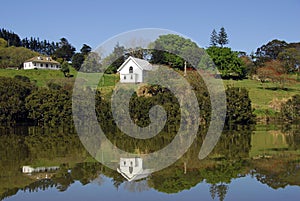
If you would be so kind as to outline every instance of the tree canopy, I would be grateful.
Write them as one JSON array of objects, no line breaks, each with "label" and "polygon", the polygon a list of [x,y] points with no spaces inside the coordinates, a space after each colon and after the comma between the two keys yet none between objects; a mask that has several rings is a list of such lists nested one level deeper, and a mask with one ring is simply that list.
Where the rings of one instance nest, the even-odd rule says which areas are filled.
[{"label": "tree canopy", "polygon": [[208,54],[212,59],[214,63],[220,72],[223,78],[232,78],[243,79],[246,75],[246,69],[244,64],[241,59],[241,58],[238,57],[238,52],[235,52],[230,49],[232,48],[224,47],[220,47],[212,46],[207,49]]}]

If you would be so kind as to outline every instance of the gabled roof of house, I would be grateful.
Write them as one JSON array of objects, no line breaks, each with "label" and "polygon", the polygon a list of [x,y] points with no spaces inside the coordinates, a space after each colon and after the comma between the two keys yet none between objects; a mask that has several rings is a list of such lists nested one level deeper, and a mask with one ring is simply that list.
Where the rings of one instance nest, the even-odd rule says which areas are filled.
[{"label": "gabled roof of house", "polygon": [[133,181],[142,179],[148,177],[151,173],[152,171],[149,169],[141,170],[137,173],[133,175],[130,176],[125,173],[120,170],[122,169],[117,168],[117,172],[119,173],[125,178],[129,181]]},{"label": "gabled roof of house", "polygon": [[130,56],[124,61],[124,62],[118,69],[117,71],[119,71],[131,60],[139,67],[143,70],[147,70],[149,71],[153,69],[153,66],[146,60],[141,59]]},{"label": "gabled roof of house", "polygon": [[26,62],[31,62],[42,63],[55,64],[59,65],[60,63],[54,60],[50,57],[46,56],[38,56],[34,57],[25,61]]}]

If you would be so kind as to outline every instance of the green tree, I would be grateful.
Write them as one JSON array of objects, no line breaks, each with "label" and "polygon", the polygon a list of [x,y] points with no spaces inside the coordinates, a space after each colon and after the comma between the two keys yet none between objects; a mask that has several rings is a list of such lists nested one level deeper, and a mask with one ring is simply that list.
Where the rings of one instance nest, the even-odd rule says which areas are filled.
[{"label": "green tree", "polygon": [[0,77],[0,123],[5,124],[10,123],[14,124],[15,123],[26,121],[28,112],[25,107],[25,101],[26,97],[30,95],[35,89],[35,87],[31,82],[30,84],[29,78],[22,76],[18,76],[14,78]]},{"label": "green tree", "polygon": [[114,48],[113,52],[105,58],[104,59],[103,63],[104,67],[108,67],[107,68],[105,72],[109,74],[112,73],[116,73],[118,68],[123,64],[126,58],[125,56],[126,52],[126,50],[124,46],[121,46],[118,42]]},{"label": "green tree", "polygon": [[83,44],[82,48],[80,50],[81,53],[86,56],[86,54],[87,56],[89,52],[90,53],[92,49],[89,45],[85,44]]},{"label": "green tree", "polygon": [[300,51],[298,49],[294,48],[287,48],[278,54],[278,59],[283,62],[285,67],[287,71],[287,72],[291,72],[293,73],[298,71],[299,72],[300,72],[298,67],[300,66]]},{"label": "green tree", "polygon": [[224,27],[221,27],[221,28],[218,34],[218,44],[222,47],[227,44],[229,43],[228,37]]},{"label": "green tree", "polygon": [[42,89],[38,90],[31,94],[27,97],[25,105],[29,113],[28,117],[33,120],[40,124],[54,126],[66,124],[72,124],[72,102],[70,92],[62,89],[60,90],[46,89]]},{"label": "green tree", "polygon": [[263,45],[256,50],[255,55],[255,62],[257,66],[262,66],[265,62],[277,59],[280,52],[281,52],[286,48],[288,47],[288,43],[285,43],[287,42],[275,39]]},{"label": "green tree", "polygon": [[88,58],[88,55],[91,51],[92,50],[91,47],[85,44],[84,43],[81,49],[80,48],[80,53],[75,53],[72,58],[72,66],[78,71],[81,67],[84,62],[84,60]]},{"label": "green tree", "polygon": [[171,67],[176,68],[183,69],[185,60],[188,60],[193,67],[198,67],[198,63],[200,62],[201,57],[204,53],[204,50],[198,47],[197,44],[189,39],[186,39],[178,35],[172,34],[162,35],[156,40],[151,44],[149,48],[152,49],[152,57],[150,62],[154,63],[170,65]]},{"label": "green tree", "polygon": [[72,66],[78,71],[81,67],[85,59],[85,57],[83,53],[75,53],[72,58]]},{"label": "green tree", "polygon": [[210,37],[210,46],[216,46],[218,43],[218,35],[215,29],[213,29],[213,30]]},{"label": "green tree", "polygon": [[98,53],[94,52],[90,52],[86,58],[81,66],[80,71],[89,73],[90,72],[102,72],[102,64],[100,62],[101,57],[100,56]]},{"label": "green tree", "polygon": [[7,46],[13,46],[17,47],[21,46],[21,41],[19,36],[18,35],[11,31],[5,30],[7,29],[2,28],[1,30],[0,28],[0,38],[2,38],[7,41]]},{"label": "green tree", "polygon": [[64,61],[61,66],[61,70],[64,74],[65,77],[69,77],[70,76],[69,72],[70,74],[70,70],[68,62]]},{"label": "green tree", "polygon": [[281,108],[281,115],[283,120],[293,122],[300,121],[300,95],[296,94],[298,95],[295,95],[284,104],[283,105]]},{"label": "green tree", "polygon": [[235,125],[249,125],[255,122],[253,111],[250,98],[249,96],[249,92],[244,88],[239,88],[231,87],[227,89],[226,88],[227,109],[225,124],[230,126]]},{"label": "green tree", "polygon": [[70,44],[66,38],[61,38],[57,49],[55,50],[54,55],[57,58],[62,58],[66,61],[70,61],[72,57],[75,53],[75,51],[76,49]]},{"label": "green tree", "polygon": [[222,75],[223,78],[234,78],[241,79],[245,78],[246,74],[246,71],[245,66],[241,59],[241,58],[238,57],[238,52],[235,52],[230,49],[232,48],[224,47],[216,47],[212,46],[207,49],[207,52]]}]

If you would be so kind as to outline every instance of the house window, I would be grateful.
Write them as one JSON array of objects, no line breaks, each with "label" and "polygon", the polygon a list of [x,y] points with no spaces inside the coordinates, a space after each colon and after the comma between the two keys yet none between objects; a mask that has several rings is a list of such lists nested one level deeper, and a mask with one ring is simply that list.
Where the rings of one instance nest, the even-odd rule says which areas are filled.
[{"label": "house window", "polygon": [[51,66],[52,67],[53,67],[52,63]]},{"label": "house window", "polygon": [[47,69],[48,68],[48,64],[46,64]]},{"label": "house window", "polygon": [[34,66],[36,66],[36,63],[33,63]]},{"label": "house window", "polygon": [[43,64],[40,64],[40,67],[43,67]]},{"label": "house window", "polygon": [[131,65],[129,68],[129,73],[133,73],[133,67]]},{"label": "house window", "polygon": [[124,80],[126,80],[126,76],[124,76]]},{"label": "house window", "polygon": [[131,75],[131,81],[133,79],[133,75]]}]

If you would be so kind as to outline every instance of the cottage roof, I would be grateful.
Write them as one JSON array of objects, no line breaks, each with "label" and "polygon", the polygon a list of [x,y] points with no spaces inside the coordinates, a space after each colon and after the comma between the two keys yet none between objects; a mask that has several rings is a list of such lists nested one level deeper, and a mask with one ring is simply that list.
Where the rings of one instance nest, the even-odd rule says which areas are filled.
[{"label": "cottage roof", "polygon": [[136,63],[138,67],[139,67],[143,70],[147,70],[149,71],[153,69],[153,66],[146,60],[141,59],[130,56],[129,58],[125,60],[125,62],[121,65],[117,71],[119,71],[131,60],[135,63]]},{"label": "cottage roof", "polygon": [[34,57],[25,61],[26,62],[31,62],[42,63],[55,64],[59,65],[60,63],[54,60],[50,57],[44,56],[38,56]]}]

